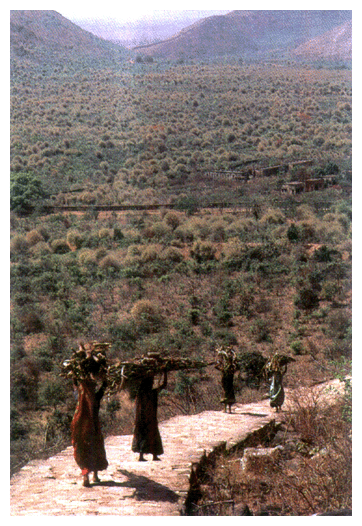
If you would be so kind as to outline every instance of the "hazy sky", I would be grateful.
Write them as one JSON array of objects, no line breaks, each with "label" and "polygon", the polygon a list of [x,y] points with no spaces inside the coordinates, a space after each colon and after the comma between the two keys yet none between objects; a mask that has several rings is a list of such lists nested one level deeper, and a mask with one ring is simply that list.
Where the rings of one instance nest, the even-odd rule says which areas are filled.
[{"label": "hazy sky", "polygon": [[[130,22],[147,17],[152,18],[164,17],[168,14],[174,16],[176,11],[203,11],[200,17],[218,13],[222,14],[237,9],[251,9],[255,10],[276,9],[352,9],[347,5],[342,5],[341,1],[327,0],[295,0],[292,4],[284,0],[255,0],[251,3],[240,0],[175,0],[171,3],[172,9],[170,11],[170,0],[155,0],[151,1],[152,9],[149,8],[150,3],[143,0],[120,1],[108,0],[80,2],[69,0],[56,1],[48,0],[32,1],[30,6],[28,1],[12,1],[7,3],[10,10],[26,9],[55,10],[70,20],[95,19],[105,20],[110,19],[119,22]],[[220,11],[220,7],[225,8]],[[346,4],[351,3],[347,0]]]},{"label": "hazy sky", "polygon": [[[114,3],[110,8],[100,8],[98,4],[84,7],[84,3],[82,8],[76,4],[62,4],[57,11],[70,20],[95,19],[111,19],[120,22],[130,22],[146,18],[155,19],[173,17],[177,16],[177,11],[191,11],[200,14],[200,18],[209,14],[225,14],[230,10],[194,9],[187,9],[184,3],[182,9],[177,9],[176,5],[173,10],[161,8],[163,4],[158,2],[152,3],[154,9],[147,9],[144,3],[140,2],[132,2],[130,7],[124,4],[120,4]],[[164,6],[169,7],[169,3]]]}]

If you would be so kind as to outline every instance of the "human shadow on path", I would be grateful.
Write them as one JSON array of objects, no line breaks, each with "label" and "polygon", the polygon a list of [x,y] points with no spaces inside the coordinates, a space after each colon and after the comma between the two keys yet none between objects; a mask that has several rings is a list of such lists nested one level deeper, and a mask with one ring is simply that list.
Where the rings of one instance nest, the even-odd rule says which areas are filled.
[{"label": "human shadow on path", "polygon": [[173,503],[179,501],[179,495],[165,486],[154,481],[144,476],[138,475],[123,469],[117,470],[129,479],[127,480],[129,481],[120,483],[111,481],[100,483],[100,485],[109,486],[120,486],[134,488],[135,490],[134,499],[139,500],[164,501]]},{"label": "human shadow on path", "polygon": [[239,414],[244,415],[251,416],[262,417],[266,417],[270,415],[267,414],[259,413],[245,412],[241,412],[237,414],[241,415]]}]

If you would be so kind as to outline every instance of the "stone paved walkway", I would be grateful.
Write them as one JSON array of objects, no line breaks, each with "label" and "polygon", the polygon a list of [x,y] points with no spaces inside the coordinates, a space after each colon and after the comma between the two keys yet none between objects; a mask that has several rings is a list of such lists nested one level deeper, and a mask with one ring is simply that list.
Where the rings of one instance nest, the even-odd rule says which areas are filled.
[{"label": "stone paved walkway", "polygon": [[[138,462],[138,455],[131,451],[132,435],[108,437],[105,442],[109,466],[107,470],[99,473],[101,482],[88,488],[83,487],[79,469],[74,461],[72,446],[46,460],[31,461],[11,478],[11,515],[68,516],[73,515],[142,516],[179,516],[190,486],[189,481],[192,463],[198,463],[204,454],[208,455],[217,448],[224,446],[227,450],[242,442],[253,433],[260,431],[272,422],[283,418],[283,412],[278,414],[270,408],[268,399],[261,402],[245,405],[235,404],[232,414],[211,411],[189,416],[177,416],[159,425],[164,447],[164,454],[159,462],[152,461],[149,454],[147,462]],[[340,383],[332,382],[335,386],[340,387]]]}]

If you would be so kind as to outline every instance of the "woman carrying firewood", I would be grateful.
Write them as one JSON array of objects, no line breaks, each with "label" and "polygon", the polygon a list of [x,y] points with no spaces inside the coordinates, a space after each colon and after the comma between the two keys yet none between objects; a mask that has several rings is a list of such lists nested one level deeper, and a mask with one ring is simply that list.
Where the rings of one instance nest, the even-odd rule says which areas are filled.
[{"label": "woman carrying firewood", "polygon": [[93,482],[99,482],[98,471],[105,470],[108,465],[99,419],[99,412],[101,400],[107,387],[106,374],[103,362],[93,353],[93,349],[87,349],[87,345],[80,344],[78,353],[82,358],[82,373],[87,372],[77,377],[73,374],[73,381],[78,393],[78,398],[76,410],[71,425],[71,435],[75,461],[80,468],[83,476],[83,486],[90,487],[89,474],[93,471]]},{"label": "woman carrying firewood", "polygon": [[145,461],[144,454],[152,454],[154,462],[160,460],[158,456],[164,453],[163,447],[158,425],[157,415],[158,403],[158,393],[167,386],[167,374],[165,371],[162,384],[155,388],[153,387],[154,375],[150,375],[146,376],[142,379],[137,392],[136,401],[136,415],[133,440],[132,443],[132,452],[139,452],[139,461]]},{"label": "woman carrying firewood", "polygon": [[234,375],[237,369],[237,364],[236,357],[235,353],[232,348],[228,348],[226,351],[222,349],[218,351],[218,359],[217,363],[215,367],[222,372],[221,382],[224,393],[224,397],[220,401],[224,406],[224,411],[227,412],[227,406],[230,414],[232,405],[236,402],[234,390]]},{"label": "woman carrying firewood", "polygon": [[269,392],[270,404],[271,408],[276,408],[276,412],[279,412],[284,402],[285,396],[283,385],[283,378],[287,371],[287,367],[288,363],[296,361],[292,358],[284,355],[275,354],[267,363],[265,367],[265,374],[271,383],[270,384]]},{"label": "woman carrying firewood", "polygon": [[270,377],[271,381],[269,391],[270,405],[272,408],[276,408],[276,412],[279,412],[284,402],[285,396],[284,390],[282,382],[283,381],[283,377],[287,370],[287,365],[284,365],[279,369],[272,372]]}]

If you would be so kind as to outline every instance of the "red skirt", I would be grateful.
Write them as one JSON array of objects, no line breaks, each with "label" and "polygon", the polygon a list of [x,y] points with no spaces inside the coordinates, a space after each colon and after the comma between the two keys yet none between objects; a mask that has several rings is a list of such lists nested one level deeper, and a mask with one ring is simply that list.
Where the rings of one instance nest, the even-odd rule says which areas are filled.
[{"label": "red skirt", "polygon": [[104,444],[104,440],[101,431],[99,419],[98,415],[99,411],[100,402],[97,398],[95,391],[95,383],[90,381],[84,381],[78,387],[79,398],[75,414],[71,426],[71,430],[72,444],[74,448],[74,457],[76,462],[82,471],[83,475],[87,474],[92,471],[101,471],[106,469],[108,465]]}]

